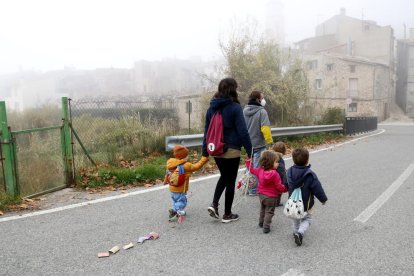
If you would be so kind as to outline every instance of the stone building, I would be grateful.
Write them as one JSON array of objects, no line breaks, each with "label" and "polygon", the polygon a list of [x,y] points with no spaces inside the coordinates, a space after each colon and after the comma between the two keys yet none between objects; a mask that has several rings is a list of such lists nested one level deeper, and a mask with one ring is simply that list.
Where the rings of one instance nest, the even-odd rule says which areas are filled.
[{"label": "stone building", "polygon": [[377,116],[380,122],[389,116],[389,108],[395,97],[395,73],[394,42],[393,29],[389,26],[378,26],[374,21],[362,20],[346,16],[345,10],[341,9],[340,14],[334,16],[316,27],[315,37],[308,38],[296,43],[297,48],[307,70],[311,91],[306,110],[318,118],[326,107],[341,107],[347,116]]},{"label": "stone building", "polygon": [[306,60],[307,74],[311,87],[308,103],[305,109],[308,116],[314,116],[317,120],[322,112],[328,108],[333,107],[339,107],[345,111],[346,116],[356,117],[361,116],[377,116],[380,121],[388,117],[389,111],[389,105],[392,100],[391,90],[390,73],[389,67],[384,64],[373,62],[367,59],[334,54],[322,53],[315,55],[305,55],[302,57]]}]

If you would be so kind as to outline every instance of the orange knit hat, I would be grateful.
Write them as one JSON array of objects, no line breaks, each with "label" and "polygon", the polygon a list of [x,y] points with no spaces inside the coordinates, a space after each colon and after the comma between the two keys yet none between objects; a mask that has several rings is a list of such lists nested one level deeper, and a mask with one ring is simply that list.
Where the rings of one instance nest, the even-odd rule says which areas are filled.
[{"label": "orange knit hat", "polygon": [[173,154],[175,158],[179,159],[183,159],[187,157],[189,152],[189,150],[185,147],[181,145],[175,145],[173,149]]}]

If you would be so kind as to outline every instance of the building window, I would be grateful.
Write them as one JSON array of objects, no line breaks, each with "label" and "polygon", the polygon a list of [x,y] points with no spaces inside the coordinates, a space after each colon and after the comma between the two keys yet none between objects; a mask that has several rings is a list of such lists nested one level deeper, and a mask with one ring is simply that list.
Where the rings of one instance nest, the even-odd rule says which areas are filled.
[{"label": "building window", "polygon": [[350,71],[351,73],[355,73],[356,69],[356,66],[354,65],[349,65]]},{"label": "building window", "polygon": [[308,61],[307,64],[309,70],[313,70],[317,69],[318,63],[318,61],[316,60],[310,60],[312,61]]},{"label": "building window", "polygon": [[354,102],[354,103],[349,104],[348,107],[348,112],[357,112],[357,103]]},{"label": "building window", "polygon": [[320,90],[322,89],[322,79],[315,79],[315,89]]},{"label": "building window", "polygon": [[327,66],[327,71],[332,71],[334,66],[334,64],[329,64],[325,65]]},{"label": "building window", "polygon": [[358,97],[358,78],[349,78],[348,91],[348,96],[351,97]]}]

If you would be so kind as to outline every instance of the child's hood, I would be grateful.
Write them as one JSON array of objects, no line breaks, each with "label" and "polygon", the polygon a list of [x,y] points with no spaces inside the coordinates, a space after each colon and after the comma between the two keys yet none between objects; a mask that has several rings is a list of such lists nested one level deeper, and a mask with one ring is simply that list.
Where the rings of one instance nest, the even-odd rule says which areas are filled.
[{"label": "child's hood", "polygon": [[182,159],[172,158],[171,158],[167,161],[167,165],[166,166],[168,170],[173,169],[177,167],[179,165],[186,163],[186,161]]},{"label": "child's hood", "polygon": [[302,166],[294,165],[288,170],[287,175],[289,186],[293,188],[294,189],[301,187],[303,184],[306,176],[310,173],[313,173],[310,169],[311,165],[306,166]]},{"label": "child's hood", "polygon": [[264,169],[261,173],[261,177],[264,182],[266,182],[272,179],[277,172],[274,170],[267,170],[266,172]]}]

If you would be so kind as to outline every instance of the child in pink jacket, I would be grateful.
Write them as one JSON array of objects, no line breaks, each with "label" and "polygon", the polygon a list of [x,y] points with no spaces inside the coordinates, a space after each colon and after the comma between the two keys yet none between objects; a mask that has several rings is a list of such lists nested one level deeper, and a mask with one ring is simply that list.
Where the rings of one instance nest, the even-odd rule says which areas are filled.
[{"label": "child in pink jacket", "polygon": [[266,150],[261,155],[259,162],[260,168],[255,168],[251,167],[251,159],[246,159],[246,168],[258,178],[258,185],[257,192],[259,196],[261,207],[259,221],[259,227],[263,228],[263,233],[269,233],[272,220],[277,201],[281,194],[288,191],[282,183],[280,177],[276,170],[279,164],[279,155],[272,151]]}]

